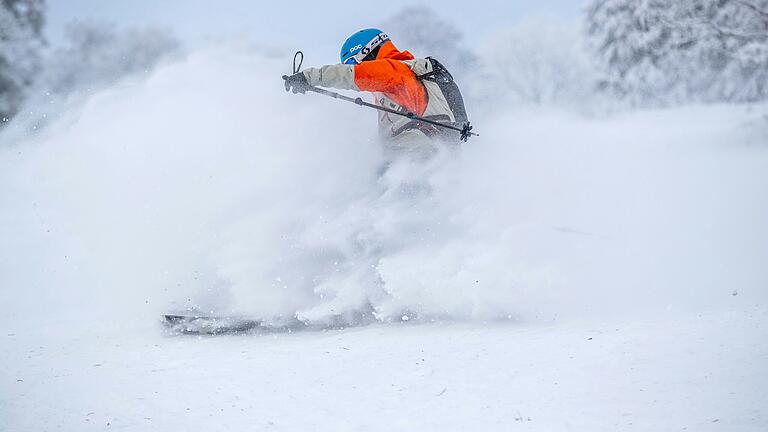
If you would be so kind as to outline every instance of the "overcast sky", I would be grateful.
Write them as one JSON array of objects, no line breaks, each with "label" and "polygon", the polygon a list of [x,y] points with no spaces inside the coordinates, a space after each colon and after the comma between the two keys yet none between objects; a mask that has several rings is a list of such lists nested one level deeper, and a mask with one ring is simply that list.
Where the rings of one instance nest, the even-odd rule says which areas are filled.
[{"label": "overcast sky", "polygon": [[327,0],[319,1],[279,1],[263,2],[247,0],[48,0],[48,36],[52,43],[59,41],[66,23],[76,20],[91,20],[106,21],[122,27],[151,26],[167,29],[190,45],[211,40],[242,36],[265,43],[309,50],[332,50],[334,55],[341,42],[351,33],[359,29],[374,26],[406,6],[428,5],[462,29],[468,43],[476,43],[493,30],[513,23],[527,16],[552,16],[568,20],[577,19],[583,0],[444,0],[437,2],[390,0],[380,2]]}]

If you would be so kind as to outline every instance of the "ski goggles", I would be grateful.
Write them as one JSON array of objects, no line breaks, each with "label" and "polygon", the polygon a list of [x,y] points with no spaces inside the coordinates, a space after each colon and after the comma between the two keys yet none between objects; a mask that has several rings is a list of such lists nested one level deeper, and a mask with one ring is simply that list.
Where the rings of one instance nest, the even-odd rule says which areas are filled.
[{"label": "ski goggles", "polygon": [[355,65],[359,64],[358,60],[353,56],[346,59],[343,64],[348,65]]}]

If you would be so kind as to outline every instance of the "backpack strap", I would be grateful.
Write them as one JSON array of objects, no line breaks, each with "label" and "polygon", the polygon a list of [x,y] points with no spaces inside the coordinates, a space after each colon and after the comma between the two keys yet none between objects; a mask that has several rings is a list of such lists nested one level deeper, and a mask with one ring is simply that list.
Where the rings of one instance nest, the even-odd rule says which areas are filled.
[{"label": "backpack strap", "polygon": [[466,110],[461,92],[449,71],[437,60],[431,57],[426,57],[432,67],[432,71],[417,76],[418,79],[423,81],[425,80],[434,82],[439,86],[458,124],[462,124],[468,121]]},{"label": "backpack strap", "polygon": [[437,60],[431,57],[425,57],[430,63],[432,67],[432,71],[427,73],[415,76],[420,80],[427,80],[437,82],[438,80],[437,78],[438,74],[443,75],[443,74],[447,75],[447,79],[444,81],[453,81],[453,77],[447,69]]}]

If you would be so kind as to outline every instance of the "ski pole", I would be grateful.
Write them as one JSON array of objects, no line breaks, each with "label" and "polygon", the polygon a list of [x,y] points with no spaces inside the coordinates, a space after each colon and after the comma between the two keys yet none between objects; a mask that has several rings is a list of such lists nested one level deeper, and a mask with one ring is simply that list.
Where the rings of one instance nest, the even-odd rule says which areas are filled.
[{"label": "ski pole", "polygon": [[[471,124],[467,121],[460,127],[442,123],[419,116],[414,113],[407,111],[400,111],[377,105],[363,101],[360,97],[354,98],[345,96],[338,93],[312,86],[309,86],[306,90],[330,97],[357,104],[357,105],[372,108],[381,111],[405,117],[413,120],[430,124],[459,132],[461,140],[466,142],[470,136],[480,136],[477,133],[471,132],[472,128]],[[299,73],[304,56],[301,51],[297,51],[294,57],[293,64],[293,74]],[[300,54],[301,58],[297,67],[296,61]],[[282,79],[286,80],[290,77],[283,75]]]}]

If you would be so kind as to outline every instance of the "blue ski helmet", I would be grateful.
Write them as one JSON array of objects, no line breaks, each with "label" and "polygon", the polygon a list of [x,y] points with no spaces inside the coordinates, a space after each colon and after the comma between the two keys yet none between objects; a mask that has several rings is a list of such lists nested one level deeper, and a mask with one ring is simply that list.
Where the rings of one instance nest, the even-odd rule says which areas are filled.
[{"label": "blue ski helmet", "polygon": [[342,46],[340,57],[341,63],[346,64],[360,64],[366,56],[378,46],[389,40],[388,35],[378,29],[371,28],[358,31],[349,37]]}]

